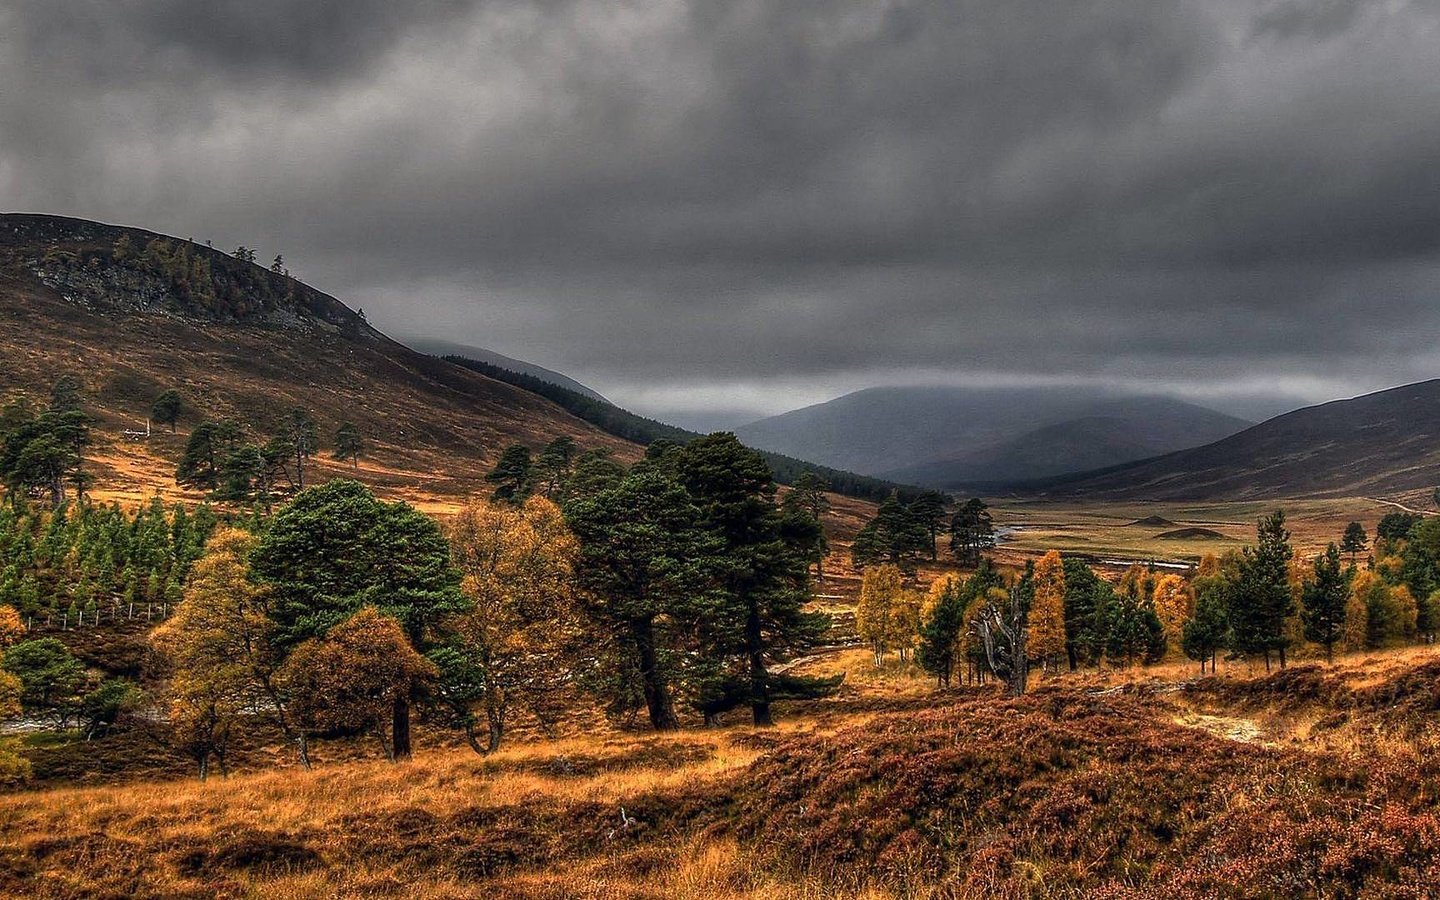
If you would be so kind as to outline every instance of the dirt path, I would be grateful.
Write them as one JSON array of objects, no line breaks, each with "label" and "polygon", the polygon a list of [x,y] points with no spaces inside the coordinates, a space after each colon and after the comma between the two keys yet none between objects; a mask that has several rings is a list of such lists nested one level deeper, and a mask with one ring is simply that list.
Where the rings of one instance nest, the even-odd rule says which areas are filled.
[{"label": "dirt path", "polygon": [[1375,497],[1366,497],[1365,499],[1369,501],[1393,507],[1410,514],[1424,515],[1423,511],[1409,506],[1396,501]]},{"label": "dirt path", "polygon": [[1264,731],[1256,722],[1248,718],[1195,713],[1184,713],[1173,718],[1175,724],[1204,731],[1215,736],[1236,742],[1266,745],[1272,745],[1270,741],[1264,739]]}]

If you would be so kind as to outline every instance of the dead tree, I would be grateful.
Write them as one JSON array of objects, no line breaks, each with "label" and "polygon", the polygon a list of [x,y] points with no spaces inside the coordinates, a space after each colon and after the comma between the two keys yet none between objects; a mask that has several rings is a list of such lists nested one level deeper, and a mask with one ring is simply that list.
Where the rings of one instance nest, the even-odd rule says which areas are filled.
[{"label": "dead tree", "polygon": [[971,627],[983,646],[989,666],[993,673],[1005,682],[1007,694],[1011,696],[1024,695],[1028,674],[1028,660],[1026,649],[1028,622],[1020,590],[1011,589],[1006,603],[992,601],[986,604],[977,618],[971,622]]}]

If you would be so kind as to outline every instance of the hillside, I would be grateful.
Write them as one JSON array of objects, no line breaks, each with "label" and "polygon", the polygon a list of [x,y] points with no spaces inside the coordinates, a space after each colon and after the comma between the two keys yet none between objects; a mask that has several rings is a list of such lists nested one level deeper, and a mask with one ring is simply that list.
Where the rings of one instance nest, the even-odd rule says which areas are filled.
[{"label": "hillside", "polygon": [[[204,246],[136,229],[42,215],[0,215],[0,394],[23,391],[42,399],[58,375],[71,374],[84,381],[86,409],[95,417],[94,442],[88,453],[97,496],[137,499],[157,490],[176,492],[172,476],[187,431],[203,417],[232,419],[262,435],[292,406],[308,407],[317,420],[323,448],[344,419],[358,424],[371,447],[361,463],[361,477],[381,491],[426,504],[444,504],[485,489],[482,478],[506,445],[517,440],[537,446],[559,435],[571,435],[583,446],[608,446],[624,457],[636,458],[639,448],[583,421],[534,393],[409,349],[375,330],[343,303],[292,278]],[[176,436],[159,431],[141,442],[121,439],[123,429],[143,429],[153,400],[162,390],[178,388],[187,401]],[[350,470],[322,453],[317,461],[332,473]]]},{"label": "hillside", "polygon": [[1108,500],[1132,499],[1167,500],[1236,500],[1278,497],[1392,495],[1429,489],[1440,483],[1440,380],[1433,380],[1296,410],[1214,443],[1115,468],[1031,484],[1029,492],[1050,496]]},{"label": "hillside", "polygon": [[404,343],[411,348],[427,354],[442,357],[459,357],[485,363],[512,372],[533,377],[552,385],[561,387],[597,401],[609,403],[607,399],[595,390],[564,374],[530,362],[513,358],[488,349],[432,338],[402,336]]},{"label": "hillside", "polygon": [[[450,356],[446,360],[492,378],[519,386],[551,400],[569,412],[611,434],[642,445],[663,441],[683,444],[700,437],[699,433],[638,415],[608,402],[568,388],[540,376],[517,371],[500,365],[461,356]],[[780,484],[788,484],[807,471],[825,477],[832,491],[843,495],[872,500],[881,500],[895,492],[903,497],[915,494],[916,489],[908,485],[839,470],[809,461],[761,449],[761,453]]]},{"label": "hillside", "polygon": [[736,430],[743,441],[764,449],[813,459],[820,463],[898,481],[950,488],[1003,481],[1024,480],[1117,464],[1203,443],[1234,433],[1248,422],[1169,397],[1119,396],[1087,388],[987,388],[897,387],[869,389],[753,423]]}]

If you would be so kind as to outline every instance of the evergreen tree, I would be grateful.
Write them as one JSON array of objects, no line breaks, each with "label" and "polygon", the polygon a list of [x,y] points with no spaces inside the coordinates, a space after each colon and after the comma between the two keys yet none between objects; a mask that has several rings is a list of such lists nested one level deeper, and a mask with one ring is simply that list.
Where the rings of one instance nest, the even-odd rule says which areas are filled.
[{"label": "evergreen tree", "polygon": [[994,546],[995,537],[992,518],[985,503],[977,498],[972,498],[955,511],[950,526],[951,539],[950,549],[962,566],[972,567],[978,565],[983,551]]},{"label": "evergreen tree", "polygon": [[1227,601],[1222,581],[1215,581],[1197,589],[1196,603],[1194,615],[1182,626],[1181,647],[1187,657],[1200,662],[1202,675],[1205,670],[1206,660],[1210,661],[1213,674],[1215,654],[1226,646],[1229,631]]},{"label": "evergreen tree", "polygon": [[288,458],[294,462],[295,468],[294,486],[298,490],[305,490],[304,468],[308,460],[318,449],[318,428],[307,409],[295,407],[287,415],[277,436],[288,450]]},{"label": "evergreen tree", "polygon": [[916,561],[922,552],[928,552],[929,534],[923,522],[917,519],[893,492],[880,506],[876,514],[857,534],[852,544],[852,561],[859,569],[876,562],[889,563],[908,573],[914,571]]},{"label": "evergreen tree", "polygon": [[176,471],[175,479],[178,484],[212,490],[218,486],[224,462],[238,446],[241,438],[241,432],[238,426],[230,422],[205,420],[196,425],[188,439]]},{"label": "evergreen tree", "polygon": [[1325,647],[1327,660],[1333,659],[1333,646],[1342,638],[1346,603],[1349,593],[1349,577],[1341,568],[1340,549],[1332,542],[1325,552],[1314,560],[1314,578],[1305,582],[1302,595],[1304,634],[1307,640]]},{"label": "evergreen tree", "polygon": [[334,437],[333,448],[333,455],[337,459],[352,461],[352,467],[358,469],[358,458],[365,453],[365,442],[358,426],[351,422],[345,421],[337,429]]},{"label": "evergreen tree", "polygon": [[565,508],[565,516],[580,546],[575,571],[577,585],[587,597],[587,612],[597,628],[597,642],[610,650],[621,673],[611,691],[623,691],[631,680],[638,682],[652,726],[662,731],[679,727],[673,704],[679,654],[688,648],[689,624],[694,622],[697,608],[708,605],[721,547],[683,486],[660,470],[631,473],[613,486],[572,500]]},{"label": "evergreen tree", "polygon": [[960,637],[966,626],[964,615],[969,598],[960,579],[953,576],[937,578],[931,585],[929,599],[922,618],[916,657],[923,670],[936,677],[939,687],[949,687],[960,651]]},{"label": "evergreen tree", "polygon": [[1230,622],[1236,649],[1246,653],[1263,652],[1268,671],[1271,652],[1278,650],[1281,668],[1286,665],[1285,651],[1289,641],[1285,631],[1285,621],[1296,610],[1288,579],[1288,564],[1293,554],[1283,512],[1279,510],[1259,522],[1257,528],[1257,546],[1244,548],[1237,579],[1230,593]]},{"label": "evergreen tree", "polygon": [[929,555],[931,560],[938,559],[938,539],[947,509],[948,499],[945,494],[938,491],[930,490],[922,493],[909,502],[907,508],[912,517],[923,527],[929,536]]},{"label": "evergreen tree", "polygon": [[[276,646],[284,654],[304,640],[322,635],[366,605],[397,621],[417,653],[430,648],[442,621],[466,607],[445,539],[435,522],[406,504],[380,502],[365,486],[350,480],[338,480],[304,490],[277,512],[252,556],[252,573],[270,587]],[[410,755],[410,696],[397,696],[393,702],[392,736],[396,756]]]},{"label": "evergreen tree", "polygon": [[560,497],[563,489],[571,474],[575,462],[576,446],[574,439],[568,436],[562,436],[554,439],[545,446],[535,463],[536,478],[541,491],[547,499],[555,500]]},{"label": "evergreen tree", "polygon": [[168,425],[173,434],[176,429],[176,425],[184,405],[182,396],[177,389],[167,389],[158,396],[152,405],[151,418],[157,424]]},{"label": "evergreen tree", "polygon": [[827,626],[828,618],[807,611],[809,546],[788,529],[776,501],[776,485],[764,457],[742,445],[732,433],[717,433],[691,442],[677,452],[679,479],[702,514],[702,520],[718,538],[721,563],[717,608],[707,618],[718,624],[714,631],[715,650],[739,657],[750,684],[750,704],[755,725],[771,725],[769,674],[765,657],[813,644]]},{"label": "evergreen tree", "polygon": [[524,444],[514,443],[505,449],[495,467],[485,477],[486,481],[496,486],[492,495],[493,499],[518,505],[522,504],[533,489],[533,480],[531,452]]},{"label": "evergreen tree", "polygon": [[1368,544],[1368,536],[1363,525],[1357,521],[1352,521],[1346,526],[1339,549],[1344,553],[1350,554],[1352,567],[1356,563],[1358,554],[1366,551]]},{"label": "evergreen tree", "polygon": [[1104,619],[1108,598],[1113,596],[1113,588],[1082,560],[1074,557],[1065,557],[1063,561],[1065,640],[1065,648],[1069,667],[1073,672],[1081,662],[1098,664],[1104,653],[1108,624]]},{"label": "evergreen tree", "polygon": [[830,486],[824,478],[812,472],[806,471],[800,475],[782,499],[782,510],[799,522],[808,523],[814,538],[810,546],[809,560],[815,567],[815,576],[818,581],[824,579],[823,562],[830,549],[823,525],[823,517],[830,511],[830,504],[826,494]]}]

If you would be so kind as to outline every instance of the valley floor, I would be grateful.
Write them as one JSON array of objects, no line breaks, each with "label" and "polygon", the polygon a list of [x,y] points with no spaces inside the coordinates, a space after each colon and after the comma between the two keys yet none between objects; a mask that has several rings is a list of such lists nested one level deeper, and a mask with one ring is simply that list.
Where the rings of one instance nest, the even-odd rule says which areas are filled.
[{"label": "valley floor", "polygon": [[1432,896],[1440,887],[1440,765],[1433,752],[1440,737],[1440,652],[1412,648],[1265,673],[1236,663],[1203,680],[1189,664],[1039,677],[1027,698],[1005,701],[991,685],[938,690],[927,680],[893,667],[876,670],[863,650],[835,651],[804,664],[809,675],[846,671],[846,686],[832,699],[787,707],[777,728],[730,727],[656,734],[603,730],[558,740],[518,742],[485,759],[465,749],[424,749],[406,765],[360,760],[237,775],[204,783],[178,779],[22,792],[0,798],[0,895],[39,897],[240,897],[731,898],[1049,896]]}]

